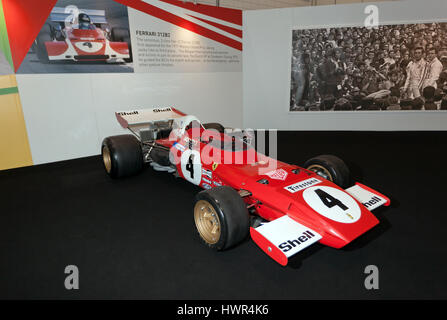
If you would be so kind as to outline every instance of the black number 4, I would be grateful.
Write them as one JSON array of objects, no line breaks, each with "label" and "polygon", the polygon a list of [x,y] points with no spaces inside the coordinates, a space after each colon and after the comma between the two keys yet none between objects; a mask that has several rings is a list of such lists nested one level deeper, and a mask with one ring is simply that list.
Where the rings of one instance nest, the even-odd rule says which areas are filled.
[{"label": "black number 4", "polygon": [[340,207],[340,208],[345,211],[349,208],[340,201],[340,200],[335,198],[329,194],[324,191],[320,189],[316,189],[315,192],[326,206],[329,208],[336,206]]},{"label": "black number 4", "polygon": [[194,170],[193,159],[194,155],[192,154],[191,154],[188,160],[188,163],[186,165],[186,170],[190,172],[191,178],[192,179],[194,179]]}]

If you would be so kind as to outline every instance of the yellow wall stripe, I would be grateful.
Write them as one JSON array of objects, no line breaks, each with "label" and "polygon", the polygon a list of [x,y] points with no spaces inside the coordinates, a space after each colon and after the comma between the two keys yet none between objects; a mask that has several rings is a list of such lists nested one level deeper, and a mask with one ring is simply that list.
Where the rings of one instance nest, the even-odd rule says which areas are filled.
[{"label": "yellow wall stripe", "polygon": [[0,76],[0,92],[4,92],[0,96],[0,170],[8,169],[31,165],[33,164],[26,128],[25,122],[17,86],[15,75],[9,75],[7,76]]},{"label": "yellow wall stripe", "polygon": [[14,74],[10,74],[12,75],[8,75],[0,76],[0,88],[17,87],[17,83],[16,78]]}]

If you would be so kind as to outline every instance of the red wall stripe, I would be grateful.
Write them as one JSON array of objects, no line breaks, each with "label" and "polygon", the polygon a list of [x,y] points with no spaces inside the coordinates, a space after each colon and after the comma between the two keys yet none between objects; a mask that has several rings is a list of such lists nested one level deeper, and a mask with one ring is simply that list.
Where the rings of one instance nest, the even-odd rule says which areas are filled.
[{"label": "red wall stripe", "polygon": [[169,12],[147,3],[139,0],[115,0],[115,1],[160,19],[178,26],[203,36],[221,43],[238,50],[242,51],[242,43],[196,24]]},{"label": "red wall stripe", "polygon": [[45,22],[57,0],[12,0],[2,0],[5,18],[11,50],[15,71],[17,71],[31,46]]},{"label": "red wall stripe", "polygon": [[242,26],[242,10],[232,9],[213,6],[200,4],[195,5],[190,2],[183,3],[182,1],[176,0],[159,0],[161,1],[170,4],[193,11],[226,21],[237,25]]},{"label": "red wall stripe", "polygon": [[240,38],[242,38],[242,30],[237,29],[224,25],[214,22],[188,14],[190,16],[194,18],[202,21],[215,27],[234,35]]}]

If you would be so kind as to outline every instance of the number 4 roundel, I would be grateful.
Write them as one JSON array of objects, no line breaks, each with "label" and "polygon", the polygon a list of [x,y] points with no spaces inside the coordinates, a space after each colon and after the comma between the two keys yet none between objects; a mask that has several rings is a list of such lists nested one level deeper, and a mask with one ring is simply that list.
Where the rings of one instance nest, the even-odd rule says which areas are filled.
[{"label": "number 4 roundel", "polygon": [[199,150],[195,150],[187,149],[182,153],[181,160],[181,170],[183,175],[186,180],[196,185],[199,185],[201,181],[202,171],[202,167]]},{"label": "number 4 roundel", "polygon": [[303,193],[303,198],[310,207],[320,214],[332,220],[342,223],[353,223],[359,220],[361,216],[361,209],[357,203],[350,195],[343,191],[332,187],[324,186],[314,186],[306,189]]}]

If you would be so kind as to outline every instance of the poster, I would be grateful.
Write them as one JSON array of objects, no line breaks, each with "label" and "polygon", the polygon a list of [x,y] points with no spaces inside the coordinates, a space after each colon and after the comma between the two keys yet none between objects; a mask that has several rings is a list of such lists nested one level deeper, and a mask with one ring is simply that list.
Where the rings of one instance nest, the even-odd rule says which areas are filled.
[{"label": "poster", "polygon": [[447,110],[447,22],[434,23],[403,24],[395,25],[382,25],[376,28],[356,27],[323,28],[319,29],[297,29],[292,31],[292,46],[290,100],[289,112],[310,111],[396,111]]},{"label": "poster", "polygon": [[196,5],[179,1],[164,1],[146,0],[144,1],[119,1],[129,5],[129,18],[131,23],[132,39],[134,46],[134,62],[135,72],[156,73],[173,72],[177,73],[184,72],[242,72],[242,11],[203,5]]},{"label": "poster", "polygon": [[22,74],[63,73],[167,73],[242,72],[242,11],[206,5],[196,5],[179,1],[163,0],[99,0],[95,1],[81,0],[58,0],[29,50],[17,73]]},{"label": "poster", "polygon": [[17,74],[49,73],[124,73],[133,72],[132,53],[128,16],[126,6],[111,0],[98,0],[94,1],[84,0],[58,0],[22,63]]}]

